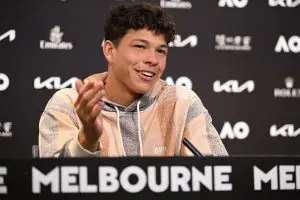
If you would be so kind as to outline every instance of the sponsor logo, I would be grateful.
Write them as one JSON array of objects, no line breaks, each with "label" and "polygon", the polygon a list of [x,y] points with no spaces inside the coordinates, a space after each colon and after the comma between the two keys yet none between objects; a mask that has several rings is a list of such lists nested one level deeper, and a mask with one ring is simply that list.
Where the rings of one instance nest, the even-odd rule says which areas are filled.
[{"label": "sponsor logo", "polygon": [[297,129],[293,124],[286,124],[280,127],[276,127],[278,126],[276,125],[275,124],[270,127],[270,136],[273,137],[281,136],[284,137],[295,137],[299,135],[300,133],[300,128]]},{"label": "sponsor logo", "polygon": [[218,93],[222,92],[233,93],[240,93],[246,91],[249,93],[253,92],[255,87],[254,81],[253,80],[249,80],[244,83],[240,85],[238,81],[236,80],[230,80],[222,84],[220,80],[216,80],[213,84],[213,88],[214,92]]},{"label": "sponsor logo", "polygon": [[156,154],[160,154],[164,153],[167,149],[166,146],[156,146],[158,147],[154,147],[154,153]]},{"label": "sponsor logo", "polygon": [[0,35],[0,41],[4,40],[4,39],[8,38],[8,39],[11,43],[14,39],[15,41],[16,35],[16,31],[12,29]]},{"label": "sponsor logo", "polygon": [[160,0],[160,7],[165,8],[183,9],[191,9],[192,7],[192,3],[190,1],[176,0]]},{"label": "sponsor logo", "polygon": [[175,37],[174,41],[173,41],[169,43],[169,47],[184,47],[188,45],[191,47],[193,47],[197,46],[198,42],[198,37],[195,35],[191,35],[184,39],[179,35],[175,35]]},{"label": "sponsor logo", "polygon": [[75,82],[77,78],[78,77],[73,77],[69,79],[64,82],[63,83],[60,77],[51,77],[43,81],[41,81],[41,77],[36,77],[34,80],[34,88],[37,89],[44,89],[42,88],[51,89],[61,89],[69,87],[74,88],[75,88]]},{"label": "sponsor logo", "polygon": [[7,138],[12,137],[12,131],[11,133],[12,126],[12,122],[0,122],[0,137],[3,138]]},{"label": "sponsor logo", "polygon": [[283,7],[295,7],[300,5],[300,0],[269,0],[268,2],[270,7],[274,7],[278,6]]},{"label": "sponsor logo", "polygon": [[62,41],[62,37],[64,33],[60,31],[60,26],[56,25],[50,30],[50,34],[49,39],[51,41],[40,40],[40,48],[43,49],[51,49],[66,50],[70,50],[73,48],[73,44],[70,42],[66,42]]},{"label": "sponsor logo", "polygon": [[234,8],[232,7],[241,8],[245,8],[243,7],[247,6],[248,2],[248,0],[219,0],[218,5],[220,7],[227,7]]},{"label": "sponsor logo", "polygon": [[251,44],[251,37],[249,36],[227,36],[223,34],[220,34],[215,36],[215,40],[216,44],[215,47],[216,50],[224,50],[243,51],[250,51],[252,48],[250,42]]},{"label": "sponsor logo", "polygon": [[275,48],[275,52],[283,52],[288,53],[292,52],[295,53],[299,53],[300,51],[300,37],[296,35],[291,36],[288,40],[282,35],[280,35],[276,45]]},{"label": "sponsor logo", "polygon": [[191,79],[185,76],[183,76],[179,77],[174,83],[174,79],[170,76],[167,76],[165,80],[168,85],[177,85],[184,86],[190,89],[192,89],[193,84],[192,83]]},{"label": "sponsor logo", "polygon": [[0,91],[3,91],[7,89],[9,85],[10,82],[8,76],[6,74],[2,73],[0,73]]},{"label": "sponsor logo", "polygon": [[274,91],[274,97],[279,98],[299,98],[300,96],[300,88],[294,88],[293,89],[295,80],[291,77],[286,77],[284,80],[286,88],[275,88]]},{"label": "sponsor logo", "polygon": [[243,121],[239,121],[232,126],[230,123],[231,122],[225,122],[220,133],[221,140],[222,139],[243,139],[247,138],[250,132],[250,129],[247,123]]}]

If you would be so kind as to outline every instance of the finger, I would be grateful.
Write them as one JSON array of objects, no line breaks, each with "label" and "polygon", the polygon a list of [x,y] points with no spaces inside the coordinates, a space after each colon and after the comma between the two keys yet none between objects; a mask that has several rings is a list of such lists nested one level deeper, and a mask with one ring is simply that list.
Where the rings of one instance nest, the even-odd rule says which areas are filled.
[{"label": "finger", "polygon": [[89,77],[89,78],[84,80],[84,83],[89,82],[95,82],[93,83],[98,82],[96,81],[98,80],[93,77]]},{"label": "finger", "polygon": [[[81,89],[81,88],[85,87],[84,86],[83,82],[79,79],[76,79],[75,84],[76,90],[78,94],[79,94]],[[78,95],[77,100],[75,102],[74,106],[76,107],[80,100],[80,95],[79,95]]]},{"label": "finger", "polygon": [[102,109],[100,105],[99,104],[95,104],[95,105],[92,110],[92,112],[90,112],[88,122],[91,124],[93,124],[100,113]]},{"label": "finger", "polygon": [[106,92],[102,89],[103,90],[98,91],[91,100],[87,103],[86,108],[86,112],[90,112],[94,106],[95,104],[99,104],[101,99],[104,97],[105,93]]},{"label": "finger", "polygon": [[101,81],[104,87],[104,84],[102,80],[98,80],[92,77],[88,78],[90,79],[86,79],[84,80],[84,84],[86,84],[90,83],[88,84],[92,83],[92,85],[96,85],[95,86],[99,84]]},{"label": "finger", "polygon": [[80,89],[83,87],[83,83],[80,79],[76,79],[75,84],[77,92],[79,93]]},{"label": "finger", "polygon": [[92,85],[90,89],[85,92],[82,96],[79,103],[81,108],[82,107],[85,108],[90,101],[96,96],[96,98],[98,98],[96,94],[100,92],[99,91],[103,90],[104,86],[103,88],[103,83],[101,82],[96,83],[92,82],[91,83]]},{"label": "finger", "polygon": [[92,86],[83,96],[82,98],[82,102],[81,102],[83,106],[84,106],[94,98],[99,91],[101,91],[101,88],[103,88],[103,83],[101,82],[97,82],[99,83],[92,82],[93,85]]},{"label": "finger", "polygon": [[89,82],[85,82],[85,83],[80,89],[77,100],[76,105],[78,105],[82,104],[83,99],[86,94],[90,89],[94,87],[93,83],[88,81]]},{"label": "finger", "polygon": [[108,76],[108,72],[107,72],[103,73],[103,75],[101,81],[105,82],[105,81]]},{"label": "finger", "polygon": [[89,90],[89,89],[93,87],[93,82],[89,81],[84,81],[84,84],[82,88],[80,89],[79,94],[82,94]]},{"label": "finger", "polygon": [[108,75],[108,72],[104,72],[99,74],[95,74],[91,76],[90,76],[84,80],[88,80],[95,79],[99,81],[105,81]]}]

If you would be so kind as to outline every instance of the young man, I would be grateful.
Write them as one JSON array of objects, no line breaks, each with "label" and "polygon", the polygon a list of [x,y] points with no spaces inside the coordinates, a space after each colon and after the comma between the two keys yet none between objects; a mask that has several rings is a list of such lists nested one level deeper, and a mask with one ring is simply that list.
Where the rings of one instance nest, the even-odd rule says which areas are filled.
[{"label": "young man", "polygon": [[120,5],[112,8],[105,26],[105,41],[103,47],[103,52],[108,64],[108,72],[93,75],[82,81],[76,80],[76,89],[63,89],[55,93],[48,103],[41,117],[39,127],[39,149],[41,157],[55,157],[59,156],[70,157],[98,156],[193,156],[192,152],[182,144],[183,138],[187,139],[204,155],[211,155],[228,156],[227,152],[217,132],[212,124],[211,118],[198,96],[192,91],[182,86],[169,86],[160,78],[165,69],[168,51],[168,43],[174,39],[175,29],[175,24],[160,7],[146,3],[134,3],[126,5]]}]

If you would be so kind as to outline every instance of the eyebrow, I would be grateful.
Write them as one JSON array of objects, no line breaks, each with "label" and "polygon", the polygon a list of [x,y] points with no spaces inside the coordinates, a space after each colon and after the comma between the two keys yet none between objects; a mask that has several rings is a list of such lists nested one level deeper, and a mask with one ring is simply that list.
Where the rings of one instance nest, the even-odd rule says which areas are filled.
[{"label": "eyebrow", "polygon": [[[142,39],[134,39],[131,41],[135,42],[136,42],[136,41],[145,43],[150,44],[149,41]],[[168,48],[168,45],[166,44],[161,44],[160,47],[163,48]]]}]

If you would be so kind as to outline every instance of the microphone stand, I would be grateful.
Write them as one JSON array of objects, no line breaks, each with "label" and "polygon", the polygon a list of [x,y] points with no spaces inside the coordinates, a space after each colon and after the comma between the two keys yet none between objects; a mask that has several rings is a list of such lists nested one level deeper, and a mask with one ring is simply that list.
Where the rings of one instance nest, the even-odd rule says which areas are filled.
[{"label": "microphone stand", "polygon": [[199,157],[203,157],[203,156],[196,148],[188,139],[184,138],[183,139],[183,143],[194,155],[195,156]]}]

